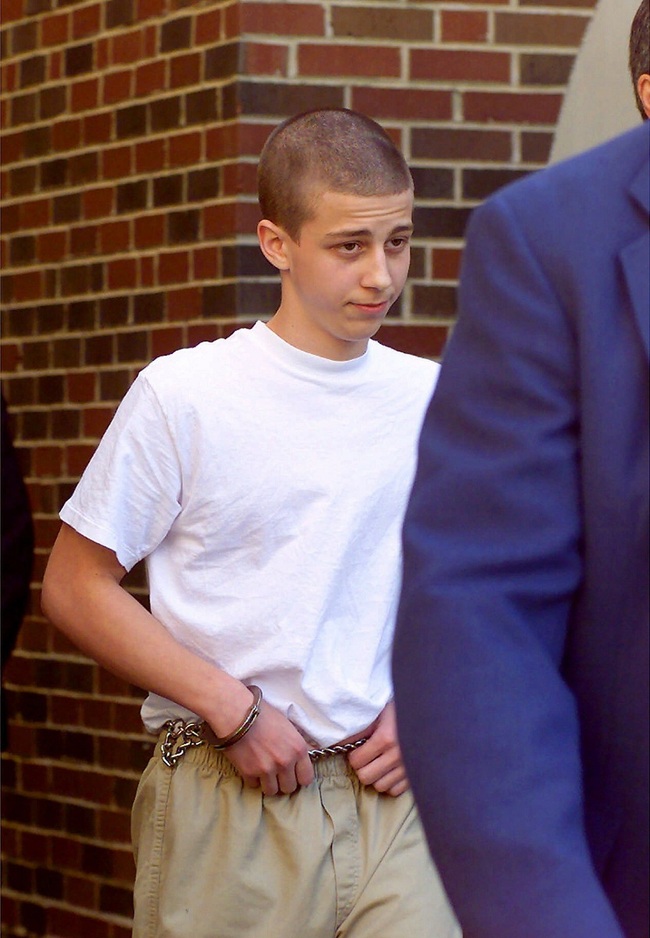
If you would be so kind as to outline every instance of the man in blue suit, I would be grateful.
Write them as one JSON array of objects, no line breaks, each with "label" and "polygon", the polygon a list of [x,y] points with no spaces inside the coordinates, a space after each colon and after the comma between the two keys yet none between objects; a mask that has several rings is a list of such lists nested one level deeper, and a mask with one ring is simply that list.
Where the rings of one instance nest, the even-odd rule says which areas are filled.
[{"label": "man in blue suit", "polygon": [[434,857],[467,938],[648,938],[648,414],[650,286],[649,175],[649,122],[597,148],[503,189],[475,211],[469,228],[460,289],[460,313],[422,433],[417,474],[405,523],[403,588],[394,649],[395,694],[402,752]]}]

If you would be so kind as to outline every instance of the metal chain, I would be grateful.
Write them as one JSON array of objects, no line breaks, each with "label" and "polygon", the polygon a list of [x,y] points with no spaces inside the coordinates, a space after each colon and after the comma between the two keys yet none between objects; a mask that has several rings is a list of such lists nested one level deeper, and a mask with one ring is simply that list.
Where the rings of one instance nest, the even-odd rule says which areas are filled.
[{"label": "metal chain", "polygon": [[[181,719],[168,721],[164,724],[168,731],[161,746],[162,760],[168,767],[173,768],[182,757],[188,748],[204,745],[206,741],[202,737],[203,724],[194,722],[186,723]],[[181,736],[183,741],[178,743]]]},{"label": "metal chain", "polygon": [[[168,721],[164,724],[167,731],[161,746],[162,762],[172,769],[182,757],[188,748],[204,745],[206,741],[203,737],[204,724],[195,722],[185,723],[182,719]],[[312,762],[324,757],[345,754],[353,751],[365,743],[367,739],[363,738],[353,742],[309,750],[308,754]]]},{"label": "metal chain", "polygon": [[353,742],[341,745],[335,745],[318,749],[309,750],[308,754],[311,760],[316,760],[323,757],[349,753],[367,742],[367,738],[363,738]]}]

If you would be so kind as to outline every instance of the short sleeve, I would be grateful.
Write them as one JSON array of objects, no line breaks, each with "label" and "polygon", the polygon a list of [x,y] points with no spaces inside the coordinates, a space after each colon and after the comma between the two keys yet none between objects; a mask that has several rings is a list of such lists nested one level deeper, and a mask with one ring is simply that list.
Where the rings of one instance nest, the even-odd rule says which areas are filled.
[{"label": "short sleeve", "polygon": [[61,519],[82,535],[114,551],[120,563],[127,571],[156,548],[164,538],[181,509],[182,471],[174,436],[157,397],[144,371],[138,377],[123,400],[72,496],[64,505],[60,513]]}]

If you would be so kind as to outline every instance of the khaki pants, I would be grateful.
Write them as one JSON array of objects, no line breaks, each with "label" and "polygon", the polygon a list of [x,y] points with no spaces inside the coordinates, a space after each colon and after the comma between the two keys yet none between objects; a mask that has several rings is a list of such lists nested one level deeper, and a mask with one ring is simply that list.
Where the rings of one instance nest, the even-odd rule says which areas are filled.
[{"label": "khaki pants", "polygon": [[141,780],[133,808],[133,834],[136,862],[134,938],[459,938],[460,932],[429,856],[410,792],[393,799],[361,784],[343,756],[328,757],[315,763],[316,781],[291,795],[264,796],[260,791],[246,787],[226,757],[207,746],[189,749],[173,770],[162,763],[159,745]]}]

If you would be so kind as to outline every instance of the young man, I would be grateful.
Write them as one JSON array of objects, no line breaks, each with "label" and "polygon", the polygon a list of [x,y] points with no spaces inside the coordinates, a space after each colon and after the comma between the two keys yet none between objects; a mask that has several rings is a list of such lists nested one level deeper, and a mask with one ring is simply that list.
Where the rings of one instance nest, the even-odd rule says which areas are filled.
[{"label": "young man", "polygon": [[[131,388],[71,500],[62,508],[63,525],[44,578],[43,605],[49,617],[98,662],[150,691],[143,707],[144,724],[161,738],[139,788],[132,818],[136,856],[135,935],[204,938],[402,938],[451,938],[459,933],[426,849],[407,783],[395,730],[389,660],[400,572],[400,524],[413,473],[418,432],[438,366],[370,342],[403,287],[408,272],[413,200],[412,179],[402,156],[378,124],[349,110],[324,110],[291,118],[272,133],[259,160],[260,249],[282,275],[281,305],[269,322],[158,360],[145,369]],[[150,585],[151,615],[120,587],[124,573],[146,557]]]}]

